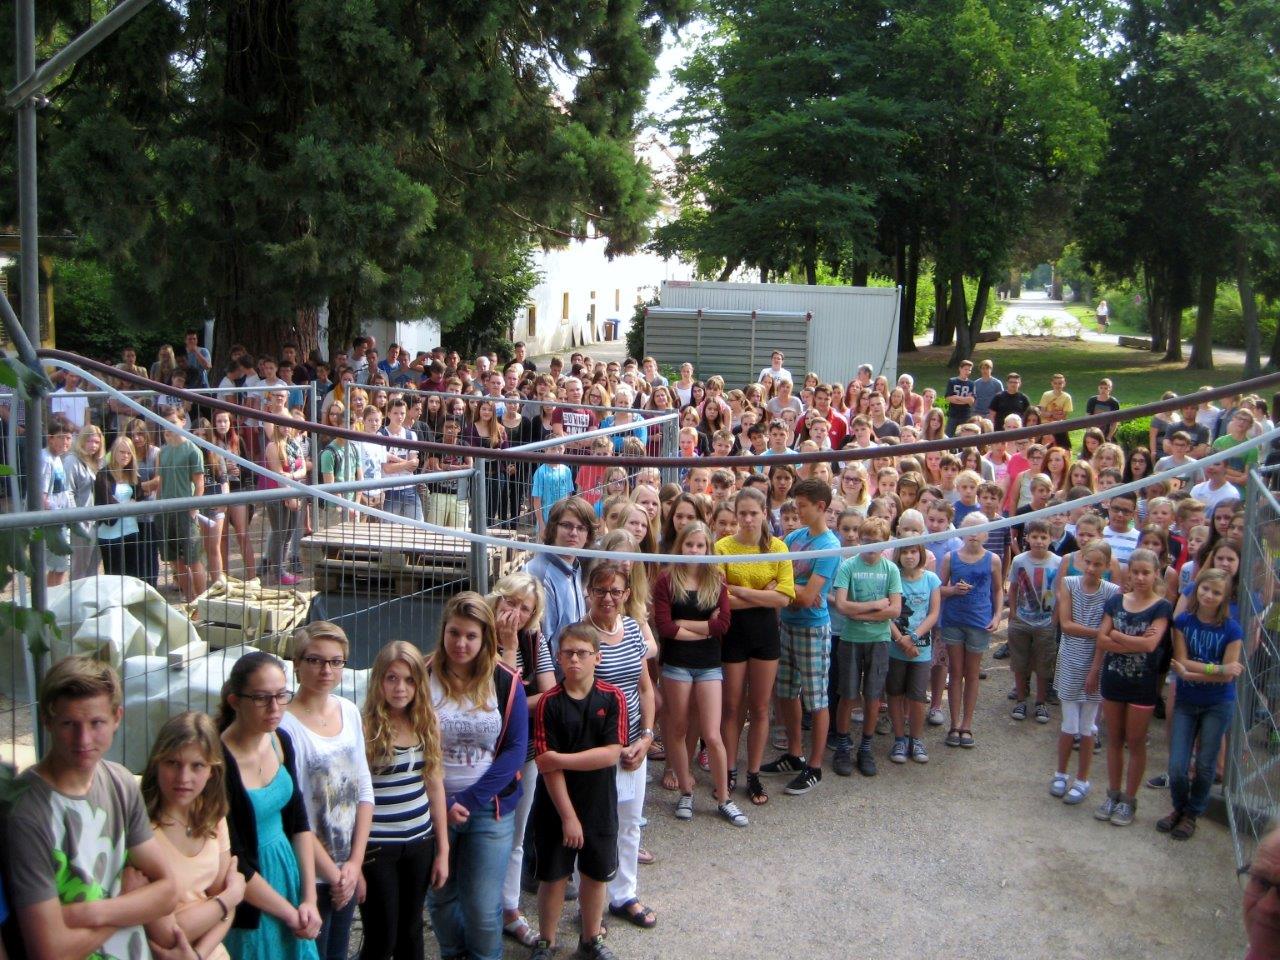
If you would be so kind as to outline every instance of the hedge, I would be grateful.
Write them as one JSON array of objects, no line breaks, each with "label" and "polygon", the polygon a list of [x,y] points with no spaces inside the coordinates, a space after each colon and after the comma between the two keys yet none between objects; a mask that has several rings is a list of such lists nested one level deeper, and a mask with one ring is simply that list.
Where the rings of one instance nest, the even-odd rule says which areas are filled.
[{"label": "hedge", "polygon": [[1120,425],[1115,434],[1114,441],[1118,444],[1128,453],[1139,447],[1145,448],[1149,447],[1151,417],[1143,417],[1124,422]]}]

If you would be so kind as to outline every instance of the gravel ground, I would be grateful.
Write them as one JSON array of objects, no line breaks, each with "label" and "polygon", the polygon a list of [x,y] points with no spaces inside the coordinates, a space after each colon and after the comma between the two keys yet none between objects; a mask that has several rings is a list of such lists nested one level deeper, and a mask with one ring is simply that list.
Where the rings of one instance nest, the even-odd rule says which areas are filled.
[{"label": "gravel ground", "polygon": [[[1121,829],[1092,819],[1098,790],[1105,792],[1105,752],[1097,755],[1092,776],[1096,792],[1083,806],[1067,807],[1048,795],[1059,715],[1048,726],[1008,719],[1008,661],[989,663],[975,722],[976,749],[965,751],[943,746],[944,728],[928,728],[929,765],[893,765],[886,760],[892,737],[876,737],[879,776],[839,778],[827,768],[822,785],[803,798],[784,795],[782,778],[768,778],[772,801],[758,810],[739,799],[753,823],[741,831],[717,819],[705,775],[700,773],[695,820],[679,824],[671,814],[675,797],[659,787],[660,765],[652,765],[645,841],[658,863],[641,868],[640,895],[659,916],[658,927],[646,932],[609,918],[609,943],[622,960],[646,958],[799,958],[845,956],[864,958],[1118,958],[1239,957],[1245,945],[1229,832],[1219,824],[1203,820],[1193,840],[1179,844],[1155,832],[1153,823],[1167,811],[1167,793],[1142,788],[1135,825]],[[1163,769],[1165,724],[1154,720],[1149,771]],[[559,942],[572,946],[577,924],[563,923]],[[505,957],[522,959],[528,952],[509,943]],[[532,920],[537,908],[530,896],[524,906]]]}]

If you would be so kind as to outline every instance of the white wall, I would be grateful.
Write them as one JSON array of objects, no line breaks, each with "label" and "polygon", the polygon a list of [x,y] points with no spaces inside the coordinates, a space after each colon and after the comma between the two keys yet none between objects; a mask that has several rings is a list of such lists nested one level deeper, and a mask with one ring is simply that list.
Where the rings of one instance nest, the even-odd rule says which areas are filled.
[{"label": "white wall", "polygon": [[[517,313],[513,326],[514,340],[524,340],[531,354],[566,352],[585,342],[596,342],[604,337],[604,321],[614,318],[621,320],[619,336],[625,336],[637,300],[646,301],[654,295],[664,280],[693,279],[692,267],[677,260],[665,260],[653,254],[644,253],[607,259],[604,254],[606,240],[602,237],[573,242],[564,248],[535,252],[535,265],[544,278],[531,292],[528,306]],[[592,332],[587,318],[595,305],[596,331]],[[531,330],[530,309],[537,311]],[[568,318],[564,319],[566,293]]]}]

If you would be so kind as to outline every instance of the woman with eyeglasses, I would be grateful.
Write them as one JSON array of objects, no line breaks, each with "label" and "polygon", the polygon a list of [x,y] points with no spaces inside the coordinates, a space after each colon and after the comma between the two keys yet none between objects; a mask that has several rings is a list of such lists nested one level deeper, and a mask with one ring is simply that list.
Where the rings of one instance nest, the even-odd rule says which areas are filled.
[{"label": "woman with eyeglasses", "polygon": [[366,752],[362,718],[355,703],[333,692],[339,687],[349,652],[349,641],[341,627],[327,621],[316,621],[294,631],[294,666],[297,691],[282,720],[280,727],[290,735],[295,746],[296,772],[312,831],[318,841],[314,851],[318,907],[322,924],[317,944],[321,960],[345,960],[373,815],[374,795]]},{"label": "woman with eyeglasses", "polygon": [[627,572],[623,565],[609,560],[592,564],[587,585],[587,615],[582,619],[601,634],[600,660],[595,677],[622,690],[627,704],[627,739],[620,759],[618,777],[618,869],[616,877],[608,883],[609,913],[641,928],[652,928],[657,922],[654,912],[637,898],[637,887],[642,815],[647,777],[647,754],[654,737],[653,726],[656,714],[655,690],[645,661],[656,655],[656,646],[646,626],[625,613],[630,592]]},{"label": "woman with eyeglasses", "polygon": [[[564,627],[583,620],[586,608],[581,577],[581,561],[571,554],[538,553],[527,565],[526,571],[542,584],[545,595],[545,606],[542,619],[542,631],[549,643],[553,664],[558,648],[558,637]],[[563,499],[552,506],[543,535],[543,542],[548,545],[572,548],[585,548],[592,538],[596,520],[593,507],[582,498],[574,496]]]},{"label": "woman with eyeglasses", "polygon": [[218,724],[225,753],[231,851],[246,882],[245,894],[225,943],[235,960],[317,960],[315,941],[321,926],[314,876],[314,840],[296,773],[294,743],[289,734],[279,728],[291,697],[282,663],[273,655],[257,650],[236,660],[221,691]]},{"label": "woman with eyeglasses", "polygon": [[[134,418],[127,423],[126,432],[134,447],[138,478],[138,491],[135,495],[137,500],[155,501],[160,486],[160,479],[158,475],[159,449],[152,441],[152,433],[144,419]],[[138,516],[139,536],[140,577],[153,587],[158,584],[159,564],[158,540],[155,529],[154,513]]]}]

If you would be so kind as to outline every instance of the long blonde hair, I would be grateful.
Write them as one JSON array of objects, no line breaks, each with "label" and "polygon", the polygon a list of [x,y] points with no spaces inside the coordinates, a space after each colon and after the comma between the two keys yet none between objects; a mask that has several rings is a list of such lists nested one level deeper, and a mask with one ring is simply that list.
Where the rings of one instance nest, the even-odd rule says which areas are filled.
[{"label": "long blonde hair", "polygon": [[[89,424],[81,428],[75,438],[72,451],[75,457],[84,465],[96,473],[101,470],[107,454],[105,438],[100,428],[93,424]],[[91,458],[85,447],[85,440],[91,436],[97,436],[100,442],[96,460]]]},{"label": "long blonde hair", "polygon": [[372,666],[362,713],[366,744],[366,755],[370,770],[376,773],[389,769],[395,762],[394,733],[383,689],[383,681],[388,670],[396,663],[403,663],[408,667],[414,687],[414,697],[406,712],[411,730],[423,752],[423,780],[427,780],[441,768],[441,743],[438,719],[432,704],[428,685],[426,660],[419,649],[406,641],[392,641],[380,649]]},{"label": "long blonde hair", "polygon": [[[130,439],[122,433],[117,437],[112,445],[105,467],[109,470],[110,476],[118,482],[125,482],[135,486],[138,482],[138,460],[136,451]],[[127,450],[130,455],[129,466],[122,468],[119,464],[116,450]]]},{"label": "long blonde hair", "polygon": [[216,837],[219,822],[227,816],[229,807],[225,784],[226,769],[221,741],[212,718],[202,712],[188,711],[171,718],[161,728],[151,749],[141,781],[141,790],[151,823],[157,823],[163,811],[164,801],[158,783],[158,770],[160,763],[174,756],[188,745],[197,745],[210,767],[211,775],[203,791],[191,804],[187,824],[190,836]]},{"label": "long blonde hair", "polygon": [[[472,703],[478,707],[492,704],[496,697],[493,676],[498,659],[496,626],[492,612],[482,596],[474,591],[464,591],[451,598],[444,608],[441,624],[440,642],[427,667],[443,689],[446,696],[460,704]],[[481,647],[472,663],[469,677],[460,680],[448,671],[449,653],[443,641],[444,632],[450,620],[455,618],[468,619],[480,625],[482,633]]]},{"label": "long blonde hair", "polygon": [[[673,600],[688,599],[692,593],[699,608],[704,610],[717,608],[725,580],[724,569],[720,564],[687,564],[676,561],[669,566]],[[676,537],[672,550],[672,556],[681,557],[684,543],[691,534],[700,533],[706,538],[709,553],[714,553],[715,539],[707,525],[700,521],[693,521],[686,525]],[[692,583],[697,570],[700,580],[695,593]]]}]

